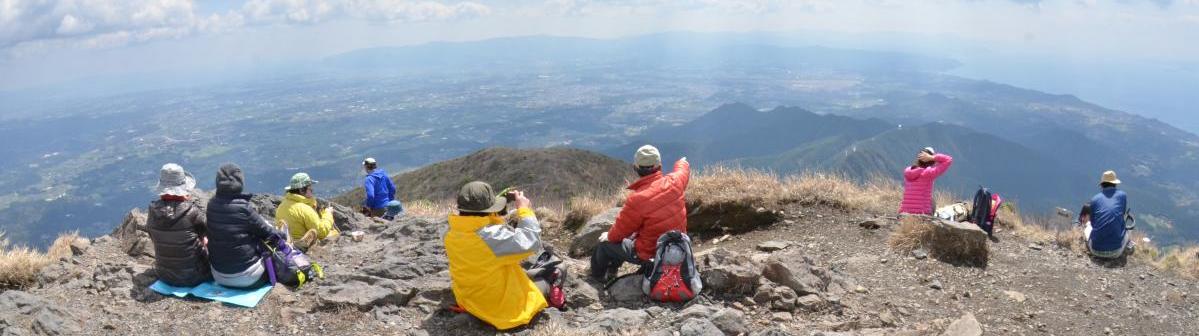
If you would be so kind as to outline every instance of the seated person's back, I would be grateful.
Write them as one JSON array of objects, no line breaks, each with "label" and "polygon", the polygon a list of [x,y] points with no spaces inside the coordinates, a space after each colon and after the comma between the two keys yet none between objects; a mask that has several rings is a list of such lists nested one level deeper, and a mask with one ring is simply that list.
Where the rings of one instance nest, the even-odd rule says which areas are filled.
[{"label": "seated person's back", "polygon": [[209,228],[209,246],[210,259],[214,279],[220,284],[231,287],[250,287],[259,282],[265,270],[262,260],[263,241],[274,235],[283,236],[267,220],[257,213],[250,200],[250,195],[241,193],[244,182],[241,170],[236,165],[228,164],[222,167],[217,175],[217,192],[207,205],[207,217]]}]

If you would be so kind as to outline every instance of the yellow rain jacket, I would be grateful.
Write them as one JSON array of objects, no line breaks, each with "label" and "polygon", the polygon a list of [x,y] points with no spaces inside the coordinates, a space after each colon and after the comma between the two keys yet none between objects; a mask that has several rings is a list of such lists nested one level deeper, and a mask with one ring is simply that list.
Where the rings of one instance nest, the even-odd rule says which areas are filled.
[{"label": "yellow rain jacket", "polygon": [[446,253],[448,258],[453,292],[459,306],[478,318],[502,331],[528,324],[535,316],[548,306],[544,297],[520,265],[521,261],[540,248],[540,227],[532,210],[523,208],[518,211],[521,221],[517,228],[505,225],[503,218],[496,216],[482,217],[450,215],[449,220],[450,229],[445,238]]},{"label": "yellow rain jacket", "polygon": [[286,223],[292,241],[299,241],[309,231],[315,231],[317,240],[336,237],[339,233],[334,226],[334,220],[331,210],[327,208],[319,215],[315,209],[317,205],[315,199],[292,193],[286,193],[282,202],[276,210],[276,226],[281,226]]}]

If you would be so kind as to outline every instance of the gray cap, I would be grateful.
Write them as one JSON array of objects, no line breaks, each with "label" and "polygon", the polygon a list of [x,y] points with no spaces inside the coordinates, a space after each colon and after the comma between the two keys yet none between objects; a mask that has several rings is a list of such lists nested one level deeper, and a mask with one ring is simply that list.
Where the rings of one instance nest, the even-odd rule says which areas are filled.
[{"label": "gray cap", "polygon": [[466,184],[461,188],[457,198],[458,211],[462,212],[481,213],[495,213],[500,212],[507,207],[507,200],[502,196],[497,196],[490,185],[484,182],[479,181],[475,181]]}]

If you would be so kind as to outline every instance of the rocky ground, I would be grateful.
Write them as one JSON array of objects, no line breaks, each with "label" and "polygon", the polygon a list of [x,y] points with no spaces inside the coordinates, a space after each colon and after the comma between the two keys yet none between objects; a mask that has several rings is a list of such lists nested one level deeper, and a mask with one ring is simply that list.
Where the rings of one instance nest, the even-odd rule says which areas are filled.
[{"label": "rocky ground", "polygon": [[[999,232],[986,267],[954,266],[918,253],[898,253],[885,244],[897,221],[833,209],[788,206],[772,210],[779,222],[738,235],[699,235],[695,249],[706,287],[702,296],[687,304],[651,304],[635,292],[636,278],[619,280],[610,289],[576,276],[586,274],[586,259],[569,259],[568,308],[547,310],[531,327],[508,332],[520,335],[979,335],[1199,335],[1196,307],[1199,285],[1133,262],[1117,268],[1100,265],[1072,251]],[[73,243],[74,256],[44,270],[38,287],[0,293],[0,335],[48,334],[195,335],[269,335],[310,333],[348,335],[488,335],[498,332],[469,316],[444,310],[453,302],[441,238],[447,228],[444,219],[407,217],[390,223],[375,221],[338,209],[339,220],[357,223],[369,232],[364,241],[339,240],[314,249],[309,255],[325,266],[326,278],[297,289],[276,287],[256,309],[242,309],[206,301],[163,297],[145,288],[153,281],[152,252],[138,228],[145,216],[133,212],[112,235]],[[613,217],[610,212],[598,216],[581,230],[577,241],[553,224],[547,224],[547,236],[563,257],[584,247]],[[269,215],[274,210],[271,198],[259,198],[260,211]]]}]

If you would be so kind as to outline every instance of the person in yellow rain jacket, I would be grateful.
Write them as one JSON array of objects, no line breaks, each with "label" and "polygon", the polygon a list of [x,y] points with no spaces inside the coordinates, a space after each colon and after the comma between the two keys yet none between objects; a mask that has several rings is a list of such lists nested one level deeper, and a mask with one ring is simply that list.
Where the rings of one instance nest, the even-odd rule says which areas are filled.
[{"label": "person in yellow rain jacket", "polygon": [[519,190],[512,193],[520,220],[516,227],[506,225],[500,214],[507,208],[507,197],[496,195],[489,184],[481,182],[471,182],[462,187],[458,196],[458,214],[449,216],[450,229],[445,238],[446,251],[449,263],[452,290],[459,306],[474,316],[492,325],[499,330],[506,330],[526,325],[548,305],[544,295],[521,267],[521,261],[541,249],[540,225],[533,212],[531,202]]},{"label": "person in yellow rain jacket", "polygon": [[312,180],[307,173],[297,173],[291,179],[282,202],[276,210],[276,225],[280,228],[286,224],[290,240],[302,249],[314,244],[318,241],[335,237],[340,234],[335,227],[332,212],[328,207],[320,206],[313,193],[313,186],[318,181]]}]

